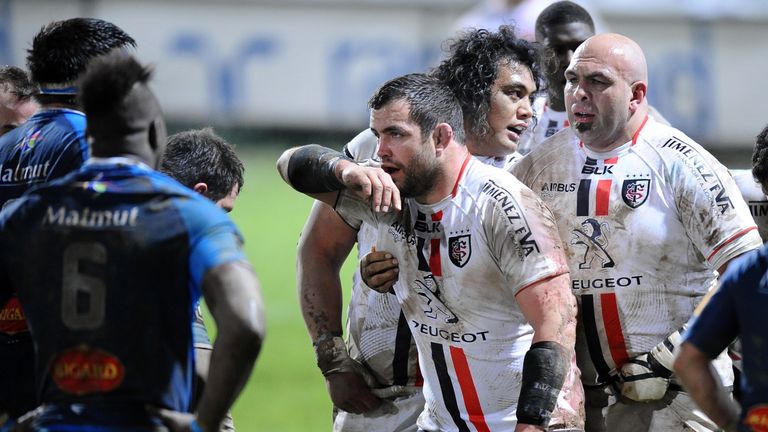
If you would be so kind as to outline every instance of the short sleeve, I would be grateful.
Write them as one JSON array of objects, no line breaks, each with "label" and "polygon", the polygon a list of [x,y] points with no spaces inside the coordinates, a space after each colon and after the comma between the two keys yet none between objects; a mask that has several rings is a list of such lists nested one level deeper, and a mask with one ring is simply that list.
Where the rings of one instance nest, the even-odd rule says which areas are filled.
[{"label": "short sleeve", "polygon": [[362,131],[343,147],[343,153],[357,162],[373,161],[380,162],[377,154],[378,148],[378,139],[369,128]]},{"label": "short sleeve", "polygon": [[234,261],[247,261],[246,257],[242,250],[242,240],[234,227],[227,224],[219,224],[207,230],[203,235],[199,236],[197,241],[192,245],[189,258],[190,271],[194,284],[199,287],[202,283],[202,280],[207,271],[219,265]]},{"label": "short sleeve", "polygon": [[353,192],[345,189],[340,192],[334,208],[341,218],[351,227],[356,230],[359,230],[363,222],[365,222],[375,226],[377,222],[377,218],[373,212],[369,201],[360,198]]},{"label": "short sleeve", "polygon": [[762,243],[749,210],[736,184],[727,169],[702,148],[692,146],[686,156],[678,159],[672,164],[669,174],[681,220],[690,239],[715,270],[731,259],[748,251],[760,247]]},{"label": "short sleeve", "polygon": [[485,212],[486,234],[491,251],[498,261],[499,266],[508,281],[514,294],[535,283],[569,272],[562,244],[551,212],[533,192],[520,184],[520,195],[512,194],[509,190],[501,188],[493,193],[495,199],[490,200]]}]

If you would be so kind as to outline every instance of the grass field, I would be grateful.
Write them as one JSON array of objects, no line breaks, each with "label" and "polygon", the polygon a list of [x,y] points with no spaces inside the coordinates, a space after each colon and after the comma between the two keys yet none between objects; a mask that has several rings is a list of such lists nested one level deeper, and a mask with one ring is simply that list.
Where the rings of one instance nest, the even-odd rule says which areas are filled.
[{"label": "grass field", "polygon": [[[323,378],[315,365],[314,353],[299,310],[295,274],[296,243],[312,203],[311,199],[294,191],[281,180],[275,168],[275,162],[282,149],[270,148],[257,150],[240,145],[237,152],[246,164],[246,180],[232,216],[245,237],[247,254],[257,273],[262,284],[268,324],[266,341],[250,381],[234,407],[233,415],[237,429],[242,432],[262,431],[277,432],[304,432],[327,431],[331,430],[331,404],[326,392]],[[342,281],[350,281],[355,261],[348,261],[342,277]]]}]

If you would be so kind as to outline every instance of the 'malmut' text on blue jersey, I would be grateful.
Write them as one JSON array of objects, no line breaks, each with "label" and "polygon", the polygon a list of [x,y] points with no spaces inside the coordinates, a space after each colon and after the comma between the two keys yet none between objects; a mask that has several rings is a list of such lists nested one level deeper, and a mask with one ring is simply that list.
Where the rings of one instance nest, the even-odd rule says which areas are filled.
[{"label": "'malmut' text on blue jersey", "polygon": [[27,317],[37,352],[36,370],[39,401],[47,404],[106,401],[120,405],[153,405],[181,411],[188,410],[193,366],[191,326],[194,308],[201,294],[202,279],[208,270],[223,263],[244,259],[241,236],[227,215],[208,200],[166,176],[126,158],[91,160],[78,171],[63,178],[35,188],[12,204],[0,215],[1,245],[0,291],[3,299],[16,290]]}]

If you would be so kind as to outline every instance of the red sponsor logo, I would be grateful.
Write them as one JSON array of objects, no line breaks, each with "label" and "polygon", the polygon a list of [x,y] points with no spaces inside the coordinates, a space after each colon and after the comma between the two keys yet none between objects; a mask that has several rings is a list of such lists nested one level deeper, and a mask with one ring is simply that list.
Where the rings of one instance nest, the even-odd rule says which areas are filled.
[{"label": "red sponsor logo", "polygon": [[60,353],[53,359],[51,372],[53,380],[62,391],[78,395],[93,393],[102,393],[112,391],[122,383],[125,375],[125,368],[117,357],[105,351],[85,346],[80,346]]},{"label": "red sponsor logo", "polygon": [[757,405],[751,408],[750,408],[744,418],[743,423],[751,428],[750,430],[757,432],[768,432],[768,405]]},{"label": "red sponsor logo", "polygon": [[13,334],[29,330],[28,329],[24,313],[18,298],[15,294],[8,301],[0,310],[0,333]]}]

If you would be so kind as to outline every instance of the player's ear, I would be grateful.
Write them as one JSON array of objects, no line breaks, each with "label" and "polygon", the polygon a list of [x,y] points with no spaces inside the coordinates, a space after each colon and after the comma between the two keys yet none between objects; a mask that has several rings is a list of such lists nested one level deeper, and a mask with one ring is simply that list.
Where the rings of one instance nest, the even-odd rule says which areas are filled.
[{"label": "player's ear", "polygon": [[433,136],[436,154],[437,155],[441,154],[444,149],[448,146],[453,137],[453,133],[452,129],[450,125],[446,123],[439,123],[433,131]]},{"label": "player's ear", "polygon": [[638,108],[645,98],[647,93],[647,84],[642,81],[637,81],[630,86],[632,93],[630,101],[630,112],[634,113]]},{"label": "player's ear", "polygon": [[201,182],[196,184],[195,184],[192,189],[196,192],[204,196],[208,189],[207,183]]}]

